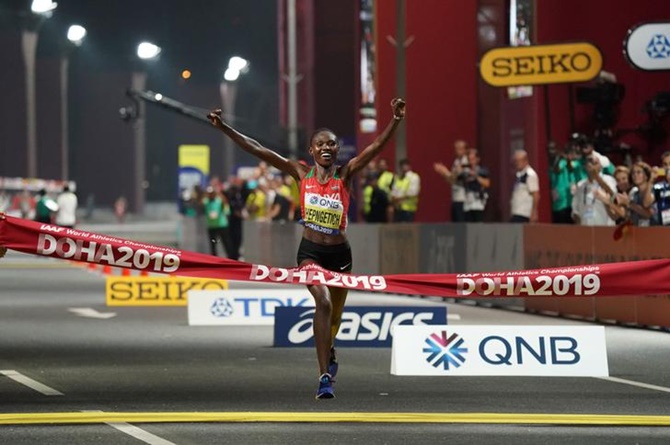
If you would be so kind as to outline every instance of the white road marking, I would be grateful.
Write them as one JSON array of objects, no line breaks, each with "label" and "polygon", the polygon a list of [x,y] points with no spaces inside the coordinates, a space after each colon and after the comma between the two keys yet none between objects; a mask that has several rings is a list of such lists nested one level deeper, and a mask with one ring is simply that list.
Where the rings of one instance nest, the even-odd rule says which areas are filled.
[{"label": "white road marking", "polygon": [[644,383],[610,376],[611,377],[595,377],[597,378],[614,382],[619,383],[625,384],[642,388],[664,392],[670,393],[670,388],[666,387],[649,384]]},{"label": "white road marking", "polygon": [[112,312],[99,312],[92,308],[68,308],[69,311],[83,317],[103,319],[108,319],[116,316],[116,313]]},{"label": "white road marking", "polygon": [[13,380],[45,395],[50,396],[60,396],[65,395],[58,391],[32,379],[14,370],[0,370],[0,374],[4,375],[9,378]]},{"label": "white road marking", "polygon": [[[130,424],[123,422],[106,422],[106,424],[145,443],[152,445],[176,445],[175,443],[164,439]],[[84,412],[97,413],[101,413],[104,411],[92,410],[81,411]]]},{"label": "white road marking", "polygon": [[461,320],[461,316],[458,314],[447,314],[447,319],[450,320]]}]

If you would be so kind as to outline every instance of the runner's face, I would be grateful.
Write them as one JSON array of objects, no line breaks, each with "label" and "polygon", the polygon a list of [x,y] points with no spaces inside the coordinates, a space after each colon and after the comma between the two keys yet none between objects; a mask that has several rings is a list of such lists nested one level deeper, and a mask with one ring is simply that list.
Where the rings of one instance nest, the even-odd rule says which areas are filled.
[{"label": "runner's face", "polygon": [[332,165],[337,160],[337,156],[340,148],[336,137],[333,133],[324,131],[316,134],[313,138],[309,150],[315,161],[318,164],[326,167]]}]

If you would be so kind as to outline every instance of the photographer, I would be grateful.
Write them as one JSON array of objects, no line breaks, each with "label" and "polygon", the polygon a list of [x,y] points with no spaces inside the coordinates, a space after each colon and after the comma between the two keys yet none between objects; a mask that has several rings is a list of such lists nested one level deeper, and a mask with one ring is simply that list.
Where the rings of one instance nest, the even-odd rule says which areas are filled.
[{"label": "photographer", "polygon": [[595,151],[592,139],[583,134],[575,133],[571,137],[571,144],[579,149],[582,158],[575,160],[577,161],[575,166],[574,173],[576,180],[580,181],[588,176],[587,171],[587,159],[592,156],[597,157],[603,173],[610,175],[614,175],[614,167],[609,158]]},{"label": "photographer", "polygon": [[575,179],[574,172],[577,164],[577,160],[581,155],[578,149],[571,144],[567,144],[564,152],[559,152],[556,148],[556,144],[552,141],[549,145],[548,151],[550,166],[551,164],[549,175],[550,179],[552,202],[552,222],[559,224],[573,224],[572,213],[572,197],[578,181]]}]

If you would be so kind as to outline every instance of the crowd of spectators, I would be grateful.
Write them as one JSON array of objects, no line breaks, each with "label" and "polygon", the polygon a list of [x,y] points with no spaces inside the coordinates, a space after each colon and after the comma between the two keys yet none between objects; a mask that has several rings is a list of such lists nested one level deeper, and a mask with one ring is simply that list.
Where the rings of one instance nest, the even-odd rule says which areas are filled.
[{"label": "crowd of spectators", "polygon": [[[514,151],[510,160],[515,172],[509,205],[510,223],[538,223],[539,205],[542,196],[551,201],[552,223],[597,226],[634,225],[670,225],[670,152],[663,153],[662,166],[654,168],[642,161],[615,166],[608,157],[596,151],[591,140],[583,135],[576,133],[562,151],[550,145],[548,174],[551,192],[542,194],[540,188],[540,174],[530,165],[528,153],[522,149]],[[299,188],[294,179],[275,170],[262,161],[247,178],[231,177],[224,183],[214,176],[204,189],[198,186],[186,194],[181,208],[187,216],[204,216],[212,254],[216,255],[219,244],[225,251],[225,255],[232,259],[241,258],[242,220],[284,224],[300,221]],[[407,159],[400,160],[396,172],[392,171],[385,159],[381,158],[370,163],[360,179],[359,214],[367,223],[413,222],[418,208],[422,179]],[[436,173],[442,177],[451,189],[451,222],[483,222],[492,182],[488,168],[482,164],[479,151],[458,139],[454,144],[451,166],[436,161],[433,166]]]}]

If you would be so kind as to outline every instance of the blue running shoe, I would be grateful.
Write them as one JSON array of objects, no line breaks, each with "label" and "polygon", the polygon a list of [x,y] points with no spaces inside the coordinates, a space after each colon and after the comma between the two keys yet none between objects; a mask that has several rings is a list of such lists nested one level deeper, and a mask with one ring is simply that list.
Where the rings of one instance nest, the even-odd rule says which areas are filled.
[{"label": "blue running shoe", "polygon": [[335,355],[335,349],[331,347],[330,357],[328,367],[328,372],[331,376],[333,382],[335,382],[335,377],[337,374],[339,366],[339,364]]},{"label": "blue running shoe", "polygon": [[319,386],[316,395],[316,399],[331,399],[335,397],[333,390],[332,383],[332,376],[327,373],[323,373],[319,379]]}]

